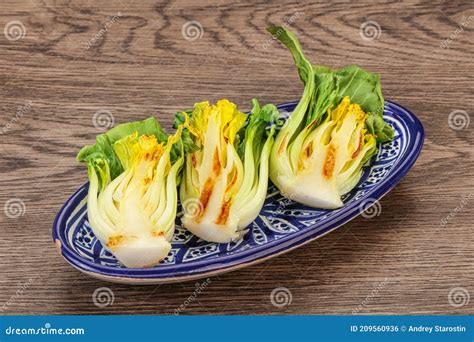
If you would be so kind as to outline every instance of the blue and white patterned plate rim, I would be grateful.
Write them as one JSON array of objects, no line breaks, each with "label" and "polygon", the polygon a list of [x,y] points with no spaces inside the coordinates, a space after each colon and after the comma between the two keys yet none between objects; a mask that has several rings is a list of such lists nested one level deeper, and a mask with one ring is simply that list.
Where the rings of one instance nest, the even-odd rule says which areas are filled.
[{"label": "blue and white patterned plate rim", "polygon": [[[153,268],[143,269],[130,269],[101,265],[85,259],[72,249],[64,235],[67,219],[87,192],[87,183],[77,190],[65,203],[56,217],[53,226],[53,240],[59,243],[60,252],[70,264],[87,273],[111,278],[146,279],[154,279],[161,280],[169,278],[177,279],[194,278],[199,275],[204,277],[208,274],[224,272],[229,269],[239,268],[285,252],[295,247],[315,239],[344,224],[357,216],[360,204],[368,198],[378,200],[393,188],[406,174],[415,162],[422,149],[424,137],[424,131],[421,122],[407,109],[393,102],[386,100],[385,107],[399,120],[404,122],[410,143],[408,144],[406,155],[396,164],[387,177],[360,198],[353,201],[338,209],[339,213],[319,222],[308,228],[288,235],[268,243],[234,254],[222,256],[211,259],[195,261],[191,264],[163,265]],[[298,101],[294,101],[277,105],[280,110],[292,111]]]}]

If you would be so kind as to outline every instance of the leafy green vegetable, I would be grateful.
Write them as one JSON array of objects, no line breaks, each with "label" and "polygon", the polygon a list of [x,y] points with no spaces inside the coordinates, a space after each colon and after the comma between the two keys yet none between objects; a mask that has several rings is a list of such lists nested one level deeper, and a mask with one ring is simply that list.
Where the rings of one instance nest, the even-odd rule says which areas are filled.
[{"label": "leafy green vegetable", "polygon": [[195,147],[191,150],[187,149],[184,174],[180,189],[180,197],[185,213],[182,221],[184,226],[196,235],[204,240],[218,242],[228,242],[239,238],[243,234],[243,230],[255,219],[264,203],[268,182],[268,161],[273,142],[274,124],[279,114],[274,104],[261,107],[254,99],[251,115],[242,114],[234,104],[226,100],[219,100],[215,106],[205,102],[197,103],[191,113],[178,114],[175,123],[184,123],[193,144],[186,144]]},{"label": "leafy green vegetable", "polygon": [[151,267],[167,256],[171,247],[170,243],[174,230],[174,223],[177,207],[177,187],[179,176],[184,160],[184,152],[180,143],[182,125],[174,136],[168,136],[161,128],[155,118],[150,118],[143,121],[122,124],[97,137],[96,144],[84,147],[78,154],[77,159],[87,163],[90,182],[87,201],[88,219],[94,233],[104,246],[116,256],[119,261],[127,267]]},{"label": "leafy green vegetable", "polygon": [[379,76],[368,72],[355,65],[347,66],[339,70],[332,70],[326,67],[312,64],[305,58],[300,44],[294,34],[281,27],[271,27],[267,30],[281,41],[291,52],[300,77],[305,86],[302,97],[292,113],[277,135],[270,159],[270,178],[284,195],[304,204],[321,208],[336,208],[342,206],[341,196],[356,186],[362,174],[362,168],[377,151],[376,143],[393,140],[393,130],[383,119],[384,100],[382,94]]},{"label": "leafy green vegetable", "polygon": [[[197,151],[199,148],[194,142],[192,138],[191,134],[188,130],[184,129],[182,133],[181,141],[183,145],[184,149],[186,153],[191,153]],[[184,124],[186,120],[185,114],[188,118],[192,118],[192,110],[185,110],[187,111],[178,112],[176,113],[174,122],[173,124],[173,128],[177,129],[180,125],[184,125]]]},{"label": "leafy green vegetable", "polygon": [[143,135],[153,135],[161,142],[167,140],[168,136],[162,129],[158,121],[153,116],[142,121],[133,122],[120,124],[106,132],[97,136],[95,144],[83,147],[78,154],[76,158],[78,162],[86,162],[93,160],[101,159],[107,162],[110,172],[111,178],[115,179],[123,170],[122,166],[115,153],[113,146],[116,141],[135,132],[140,136]]},{"label": "leafy green vegetable", "polygon": [[351,102],[359,104],[368,115],[368,118],[375,117],[369,120],[372,124],[372,129],[371,133],[375,135],[378,142],[385,142],[393,139],[393,130],[388,124],[383,121],[383,116],[384,100],[381,89],[380,77],[376,74],[370,73],[355,65],[350,65],[338,70],[332,70],[326,67],[317,65],[311,65],[305,58],[300,44],[294,34],[280,27],[273,26],[266,29],[279,39],[289,50],[292,54],[301,79],[305,85],[308,83],[308,75],[314,75],[316,87],[313,101],[317,101],[317,104],[310,106],[311,113],[307,121],[320,118],[327,110],[332,105],[337,105],[345,96],[349,96]]}]

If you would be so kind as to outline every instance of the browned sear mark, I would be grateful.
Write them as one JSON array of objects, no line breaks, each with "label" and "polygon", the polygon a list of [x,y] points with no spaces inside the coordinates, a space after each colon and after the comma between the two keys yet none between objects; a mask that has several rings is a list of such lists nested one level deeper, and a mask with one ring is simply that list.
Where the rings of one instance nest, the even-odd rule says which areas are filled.
[{"label": "browned sear mark", "polygon": [[157,149],[153,152],[152,159],[154,161],[158,160],[161,154],[161,149]]},{"label": "browned sear mark", "polygon": [[279,147],[278,152],[279,154],[283,154],[285,150],[287,141],[288,139],[288,135],[285,135]]},{"label": "browned sear mark", "polygon": [[161,237],[165,235],[163,231],[153,231],[152,234],[154,237]]},{"label": "browned sear mark", "polygon": [[227,201],[224,201],[220,209],[220,211],[215,221],[216,224],[221,225],[225,225],[229,216],[230,208],[231,204],[231,200]]},{"label": "browned sear mark", "polygon": [[359,143],[357,148],[352,155],[352,159],[356,158],[360,152],[361,150],[361,148],[363,144],[363,140],[364,138],[362,133],[360,136]]},{"label": "browned sear mark", "polygon": [[216,148],[214,153],[213,168],[214,175],[210,176],[205,183],[199,199],[202,206],[202,209],[197,217],[194,218],[194,221],[198,223],[206,210],[208,204],[215,184],[215,177],[220,173],[221,169],[221,164],[220,162],[218,148]]},{"label": "browned sear mark", "polygon": [[121,235],[115,235],[117,236],[113,236],[109,237],[109,239],[106,245],[107,247],[112,248],[112,249],[120,244],[123,240],[123,236]]},{"label": "browned sear mark", "polygon": [[326,156],[323,168],[323,174],[326,178],[330,179],[332,177],[334,170],[335,165],[336,149],[333,145],[330,145],[327,150]]},{"label": "browned sear mark", "polygon": [[225,192],[227,192],[226,193],[230,191],[237,181],[238,177],[238,172],[236,168],[235,167],[232,174],[232,178],[231,181],[227,184]]},{"label": "browned sear mark", "polygon": [[318,120],[314,120],[310,123],[311,124],[307,126],[306,131],[309,131],[310,130],[317,124]]},{"label": "browned sear mark", "polygon": [[199,222],[201,217],[205,211],[209,202],[213,189],[215,183],[215,179],[211,177],[209,177],[206,181],[203,188],[202,192],[201,192],[199,200],[202,206],[202,209],[197,217],[193,219],[197,222]]},{"label": "browned sear mark", "polygon": [[214,154],[213,165],[213,170],[215,175],[218,175],[221,169],[221,165],[218,148],[216,147]]},{"label": "browned sear mark", "polygon": [[306,147],[304,151],[304,154],[306,158],[312,157],[311,156],[313,153],[313,142],[311,141]]},{"label": "browned sear mark", "polygon": [[298,162],[298,167],[301,171],[304,168],[305,164],[305,160],[309,159],[312,156],[313,152],[313,142],[311,141],[304,149],[301,157]]}]

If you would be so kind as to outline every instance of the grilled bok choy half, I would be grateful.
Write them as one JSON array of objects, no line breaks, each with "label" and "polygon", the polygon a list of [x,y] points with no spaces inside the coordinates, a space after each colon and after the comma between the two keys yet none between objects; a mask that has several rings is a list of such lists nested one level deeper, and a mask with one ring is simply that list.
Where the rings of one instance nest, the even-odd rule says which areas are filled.
[{"label": "grilled bok choy half", "polygon": [[127,267],[141,268],[154,266],[167,256],[171,247],[170,242],[173,235],[177,205],[177,185],[184,160],[180,138],[183,127],[179,127],[175,135],[169,136],[163,132],[157,120],[151,117],[143,121],[122,124],[97,137],[96,144],[82,148],[77,157],[78,161],[87,163],[90,183],[87,200],[88,219],[94,233],[106,249],[116,256],[119,261]]},{"label": "grilled bok choy half", "polygon": [[379,76],[368,72],[357,66],[351,65],[338,70],[332,70],[324,66],[312,65],[304,56],[299,42],[293,34],[281,27],[271,27],[267,30],[288,48],[292,54],[300,77],[304,84],[304,92],[296,107],[277,135],[270,157],[270,178],[283,195],[303,204],[317,208],[334,209],[342,206],[341,196],[354,188],[358,183],[363,173],[362,167],[370,163],[371,157],[377,153],[377,143],[393,140],[393,130],[383,119],[384,100],[382,94]]},{"label": "grilled bok choy half", "polygon": [[195,104],[193,112],[178,113],[176,119],[177,124],[183,122],[185,117],[190,116],[182,139],[186,141],[192,140],[194,146],[186,155],[183,179],[180,188],[180,197],[184,211],[182,222],[185,227],[203,240],[222,243],[233,241],[241,237],[245,232],[245,228],[257,217],[266,197],[268,178],[269,158],[274,139],[274,125],[270,125],[278,118],[278,110],[274,105],[268,104],[262,108],[254,98],[251,114],[247,115],[240,112],[234,104],[225,99],[218,101],[215,106],[205,102]]}]

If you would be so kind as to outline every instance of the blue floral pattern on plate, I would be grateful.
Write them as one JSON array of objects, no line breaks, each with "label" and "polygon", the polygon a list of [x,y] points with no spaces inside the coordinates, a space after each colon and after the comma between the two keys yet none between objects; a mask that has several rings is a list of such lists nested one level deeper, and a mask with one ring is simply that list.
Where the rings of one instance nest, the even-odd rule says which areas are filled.
[{"label": "blue floral pattern on plate", "polygon": [[[389,191],[408,171],[417,159],[422,147],[424,136],[422,125],[414,115],[399,105],[386,101],[384,119],[395,129],[395,137],[393,141],[380,146],[378,155],[374,159],[372,165],[366,168],[359,185],[343,198],[344,206],[336,210],[319,210],[296,203],[282,196],[274,185],[270,184],[266,201],[258,217],[248,228],[242,240],[225,244],[211,243],[201,240],[182,227],[181,222],[182,211],[179,206],[176,222],[176,229],[169,255],[157,267],[146,269],[128,269],[123,267],[110,252],[106,251],[94,235],[87,219],[86,200],[88,183],[81,187],[65,204],[56,217],[53,229],[53,237],[63,256],[75,267],[91,275],[111,281],[142,283],[155,283],[188,280],[224,272],[258,262],[279,254],[321,236],[354,218],[360,213],[360,204],[369,199],[373,201],[377,200]],[[298,102],[292,102],[278,106],[280,110],[291,112]]]}]

